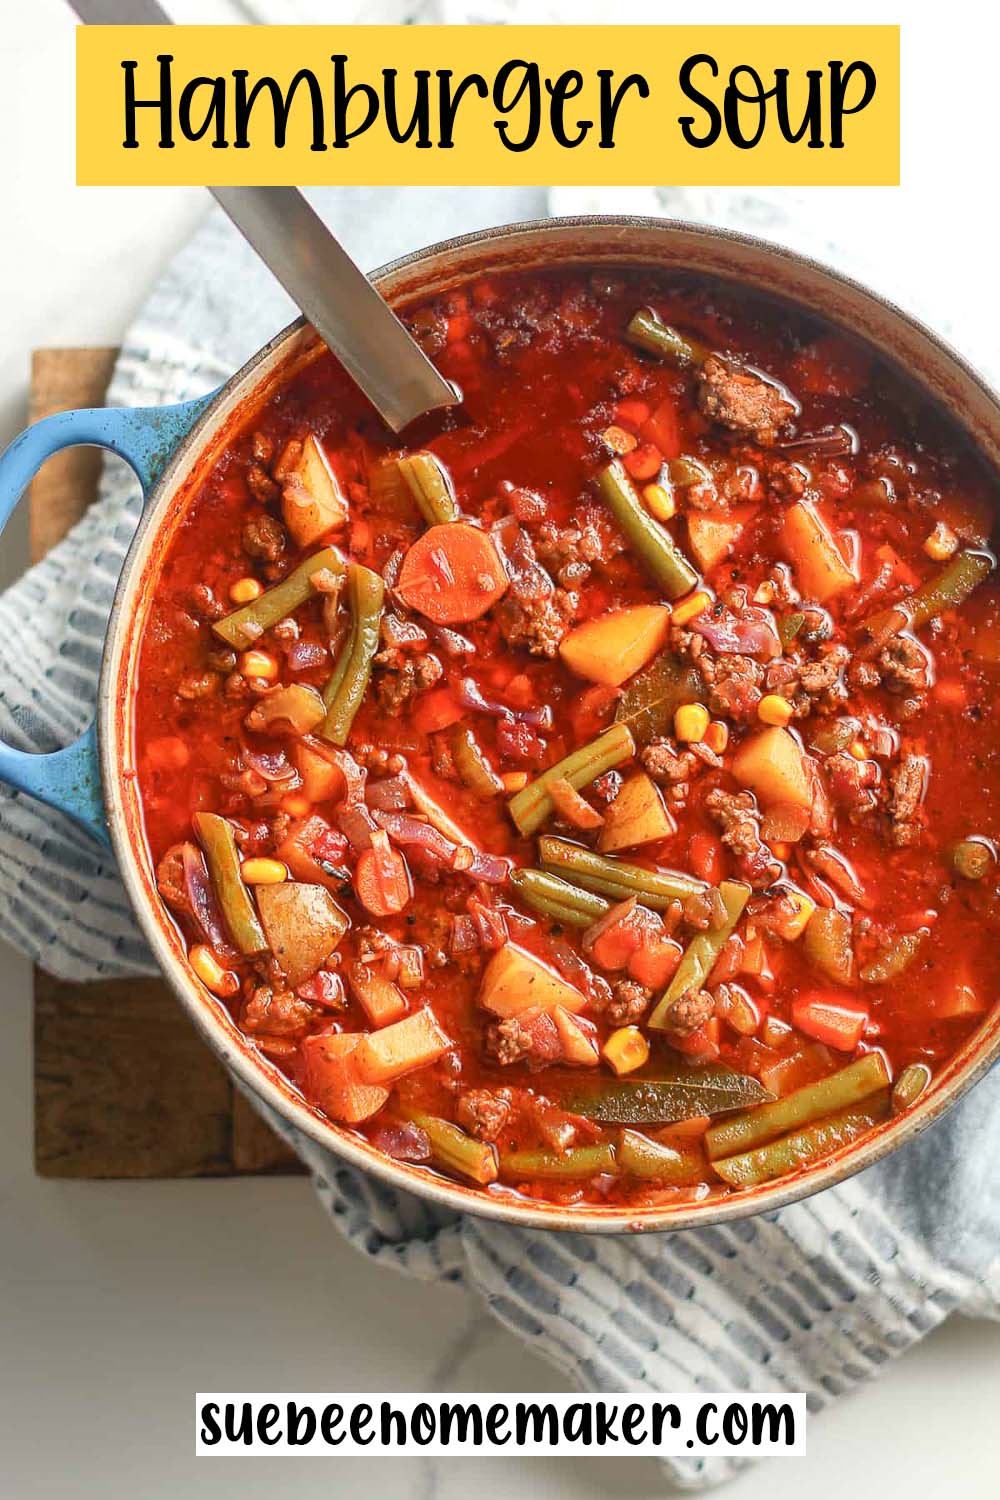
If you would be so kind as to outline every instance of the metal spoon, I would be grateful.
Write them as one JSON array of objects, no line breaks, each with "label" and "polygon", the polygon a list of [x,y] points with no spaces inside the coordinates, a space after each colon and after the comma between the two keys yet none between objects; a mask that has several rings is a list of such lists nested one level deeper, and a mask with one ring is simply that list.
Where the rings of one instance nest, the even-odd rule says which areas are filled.
[{"label": "metal spoon", "polygon": [[[392,429],[398,432],[424,413],[460,403],[461,395],[438,371],[393,312],[297,189],[290,187],[234,186],[208,189]],[[70,0],[81,20],[90,24],[172,24],[156,0]]]}]

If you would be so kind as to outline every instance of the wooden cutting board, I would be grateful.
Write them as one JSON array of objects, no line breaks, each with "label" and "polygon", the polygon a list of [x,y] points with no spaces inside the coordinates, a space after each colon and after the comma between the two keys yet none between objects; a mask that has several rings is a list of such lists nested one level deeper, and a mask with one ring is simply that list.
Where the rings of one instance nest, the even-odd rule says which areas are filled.
[{"label": "wooden cutting board", "polygon": [[[301,1165],[233,1088],[224,1069],[197,1036],[166,984],[158,979],[112,980],[81,984],[65,983],[36,970],[34,977],[35,1166],[40,1176],[59,1178],[163,1178],[302,1171]],[[49,460],[30,487],[30,535],[33,560],[37,560],[67,532],[94,498],[102,462],[99,450],[73,447]],[[102,404],[117,352],[109,349],[43,349],[33,353],[30,412],[32,422],[57,411]]]}]

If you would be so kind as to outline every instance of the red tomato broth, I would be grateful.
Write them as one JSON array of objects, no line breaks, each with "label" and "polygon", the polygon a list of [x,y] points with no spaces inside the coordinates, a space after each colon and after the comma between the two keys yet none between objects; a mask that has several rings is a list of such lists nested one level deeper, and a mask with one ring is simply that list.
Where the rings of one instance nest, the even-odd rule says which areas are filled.
[{"label": "red tomato broth", "polygon": [[[858,644],[858,627],[844,618],[878,573],[877,548],[889,546],[919,584],[940,570],[923,545],[942,513],[970,544],[986,541],[995,487],[959,434],[899,376],[849,339],[782,305],[711,282],[633,272],[571,272],[491,277],[489,295],[465,301],[461,339],[448,339],[448,296],[406,315],[443,373],[463,386],[464,406],[407,434],[407,448],[432,452],[450,474],[463,516],[487,529],[519,509],[516,492],[534,492],[543,502],[522,526],[534,538],[543,522],[563,532],[611,455],[601,435],[612,425],[672,402],[680,452],[748,474],[750,516],[728,557],[708,570],[703,581],[716,601],[742,585],[751,597],[784,556],[778,535],[790,502],[787,475],[764,479],[775,450],[709,420],[693,398],[691,374],[637,351],[622,338],[633,311],[647,303],[689,335],[786,384],[802,402],[797,434],[847,421],[859,436],[859,454],[816,459],[808,450],[786,454],[809,471],[808,491],[835,529],[858,537],[860,585],[827,605],[836,641]],[[251,575],[267,587],[330,540],[354,561],[393,577],[394,561],[425,529],[419,513],[379,511],[368,493],[369,466],[400,448],[334,361],[325,355],[289,381],[226,453],[193,501],[162,565],[142,643],[135,720],[139,784],[150,851],[157,863],[180,840],[193,841],[191,815],[201,809],[230,817],[243,838],[242,854],[275,854],[284,797],[272,787],[256,798],[238,784],[246,748],[292,750],[293,738],[253,735],[243,725],[256,697],[226,689],[235,668],[211,628],[237,580]],[[993,574],[962,606],[916,632],[933,654],[933,684],[912,710],[883,686],[850,693],[834,714],[791,719],[790,729],[806,748],[831,718],[858,718],[863,739],[888,726],[932,766],[917,842],[897,849],[887,841],[884,792],[874,817],[838,816],[829,843],[851,863],[866,893],[857,915],[895,934],[908,917],[929,932],[915,961],[890,983],[843,985],[843,998],[871,1009],[858,1053],[880,1048],[895,1075],[915,1061],[937,1068],[971,1035],[997,990],[1000,910],[995,865],[980,882],[954,876],[948,850],[969,835],[1000,841],[996,684],[1000,676],[1000,592]],[[451,730],[420,731],[420,704],[433,693],[455,702],[454,722],[469,724],[493,768],[535,776],[611,724],[621,690],[598,690],[551,658],[507,644],[494,611],[450,627],[473,645],[472,654],[450,657],[429,630],[427,647],[444,670],[395,716],[384,711],[370,685],[346,747],[369,766],[369,786],[393,774],[394,755],[478,846],[527,867],[536,864],[536,837],[521,838],[500,795],[487,802],[451,776],[441,748]],[[476,884],[405,847],[414,897],[401,915],[373,920],[346,885],[336,897],[353,924],[328,967],[343,973],[357,957],[360,927],[424,947],[424,981],[406,993],[410,1012],[428,1004],[453,1045],[443,1057],[401,1078],[384,1110],[356,1128],[375,1137],[398,1103],[454,1121],[457,1100],[471,1090],[510,1091],[510,1110],[495,1139],[501,1153],[552,1148],[569,1133],[574,1147],[614,1138],[615,1130],[558,1111],[585,1074],[610,1078],[610,1069],[499,1064],[483,1046],[490,1018],[476,1003],[487,951],[450,956],[454,918],[465,915]],[[351,521],[313,547],[287,545],[275,561],[249,556],[240,541],[248,519],[281,513],[280,486],[247,485],[257,450],[272,466],[286,441],[309,431],[322,441],[351,504]],[[735,974],[759,1015],[758,1032],[746,1037],[722,1021],[714,1058],[749,1075],[809,1047],[800,1077],[816,1074],[816,1043],[792,1030],[768,1048],[758,1034],[770,1017],[788,1023],[796,996],[838,991],[807,957],[803,943],[768,937],[766,972]],[[503,1176],[504,1185],[550,1201],[639,1204],[729,1190],[702,1157],[687,1183],[643,1181],[602,1171],[569,1180]],[[690,872],[691,838],[718,844],[721,829],[705,802],[710,787],[736,785],[726,769],[694,775],[672,837],[620,852],[631,864]],[[630,605],[663,603],[663,592],[628,548],[601,561],[580,583],[572,626]],[[580,952],[580,932],[540,916],[502,886],[492,888],[513,942],[551,964],[560,948]],[[300,1083],[299,1049],[305,1034],[369,1031],[365,1012],[351,996],[342,1010],[320,1006],[290,1028],[297,1052],[276,1060]],[[552,728],[517,727],[465,706],[460,683],[469,677],[487,701],[550,706]],[[322,691],[332,656],[292,671],[269,631],[258,644],[280,661],[279,685],[295,681]],[[692,1055],[692,1038],[647,1032],[653,1055],[640,1078]],[[301,641],[328,650],[320,597],[293,611]],[[243,959],[237,1022],[266,974]],[[962,1015],[943,1019],[957,977],[977,998]],[[668,528],[684,552],[690,502],[676,488],[677,513]],[[791,849],[776,880],[813,893]],[[759,723],[734,720],[723,763]],[[743,879],[739,857],[721,845],[720,878]],[[602,1040],[617,1028],[588,1006],[583,1010]],[[539,831],[581,842],[575,830],[551,819]],[[862,619],[901,595],[892,587],[860,612]],[[938,700],[940,683],[958,683],[964,702]],[[188,915],[174,916],[189,942],[202,941]],[[155,750],[166,739],[183,741],[188,758]],[[827,885],[825,904],[850,905]],[[696,930],[681,924],[677,938],[685,947]],[[831,1052],[831,1073],[851,1059]],[[892,758],[881,758],[882,788]]]}]

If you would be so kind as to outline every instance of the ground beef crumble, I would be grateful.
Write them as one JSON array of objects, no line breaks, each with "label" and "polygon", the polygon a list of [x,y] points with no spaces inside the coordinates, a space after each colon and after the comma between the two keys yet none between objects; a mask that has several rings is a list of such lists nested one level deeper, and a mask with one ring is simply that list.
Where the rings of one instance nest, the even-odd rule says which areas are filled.
[{"label": "ground beef crumble", "polygon": [[923,756],[907,752],[890,774],[890,792],[889,811],[891,840],[896,847],[907,847],[916,842],[920,834],[921,827],[919,812],[926,793],[928,774],[928,763]]},{"label": "ground beef crumble", "polygon": [[747,880],[754,889],[764,889],[774,881],[780,872],[780,865],[760,836],[759,816],[753,795],[748,792],[731,794],[717,788],[711,791],[705,800],[705,807],[720,827],[722,840],[736,857],[740,875]]},{"label": "ground beef crumble", "polygon": [[777,384],[734,363],[712,355],[703,364],[698,374],[697,397],[700,409],[706,417],[739,434],[753,438],[763,446],[770,446],[776,441],[782,429],[797,413],[796,406]]},{"label": "ground beef crumble", "polygon": [[479,1140],[492,1141],[497,1138],[509,1118],[512,1106],[510,1098],[506,1091],[494,1092],[487,1089],[474,1089],[462,1094],[457,1101],[456,1114],[458,1124]]}]

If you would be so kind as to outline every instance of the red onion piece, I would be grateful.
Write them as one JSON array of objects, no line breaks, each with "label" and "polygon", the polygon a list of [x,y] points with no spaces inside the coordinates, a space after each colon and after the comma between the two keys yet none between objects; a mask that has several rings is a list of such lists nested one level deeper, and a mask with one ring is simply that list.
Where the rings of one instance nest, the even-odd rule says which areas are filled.
[{"label": "red onion piece", "polygon": [[430,1141],[425,1131],[412,1122],[388,1122],[378,1126],[372,1136],[372,1143],[381,1151],[396,1160],[420,1162],[428,1160],[431,1154]]},{"label": "red onion piece", "polygon": [[327,649],[316,643],[305,641],[296,641],[288,650],[286,660],[291,671],[299,672],[323,665],[328,659]]},{"label": "red onion piece", "polygon": [[781,655],[781,642],[772,616],[769,611],[749,606],[739,618],[727,612],[719,619],[707,613],[691,621],[690,628],[702,636],[715,651],[724,654],[743,654],[769,660]]},{"label": "red onion piece", "polygon": [[405,776],[400,775],[386,778],[368,785],[366,796],[368,806],[375,809],[401,811],[410,805],[411,799],[407,782]]},{"label": "red onion piece", "polygon": [[527,709],[517,709],[485,697],[474,679],[465,677],[452,684],[453,695],[462,706],[484,713],[502,720],[511,720],[538,728],[550,728],[552,724],[552,709],[546,704]]},{"label": "red onion piece", "polygon": [[475,647],[473,643],[460,633],[443,626],[431,625],[429,631],[434,642],[445,655],[454,658],[475,653]]},{"label": "red onion piece", "polygon": [[242,754],[244,763],[255,771],[268,783],[284,783],[297,777],[297,772],[288,760],[284,750],[270,751],[261,751],[244,747]]},{"label": "red onion piece", "polygon": [[367,807],[363,802],[354,803],[347,801],[335,813],[335,820],[341,832],[356,853],[364,852],[372,847],[371,834],[377,827]]},{"label": "red onion piece", "polygon": [[236,951],[228,938],[220,909],[200,851],[192,843],[184,843],[182,856],[185,885],[193,919],[205,941],[221,957],[232,958],[236,956]]},{"label": "red onion piece", "polygon": [[[488,884],[502,884],[508,877],[512,862],[505,858],[460,845],[447,838],[436,828],[404,813],[380,810],[374,814],[375,822],[388,833],[393,842],[404,847],[415,846],[446,868],[460,870],[472,879]],[[472,860],[463,868],[462,860],[470,855]]]},{"label": "red onion piece", "polygon": [[452,919],[452,928],[450,940],[450,954],[455,957],[469,954],[478,950],[480,944],[473,918],[467,914],[457,914]]},{"label": "red onion piece", "polygon": [[513,862],[507,858],[482,851],[474,850],[472,863],[465,872],[472,879],[490,885],[499,885],[505,883],[509,877]]}]

